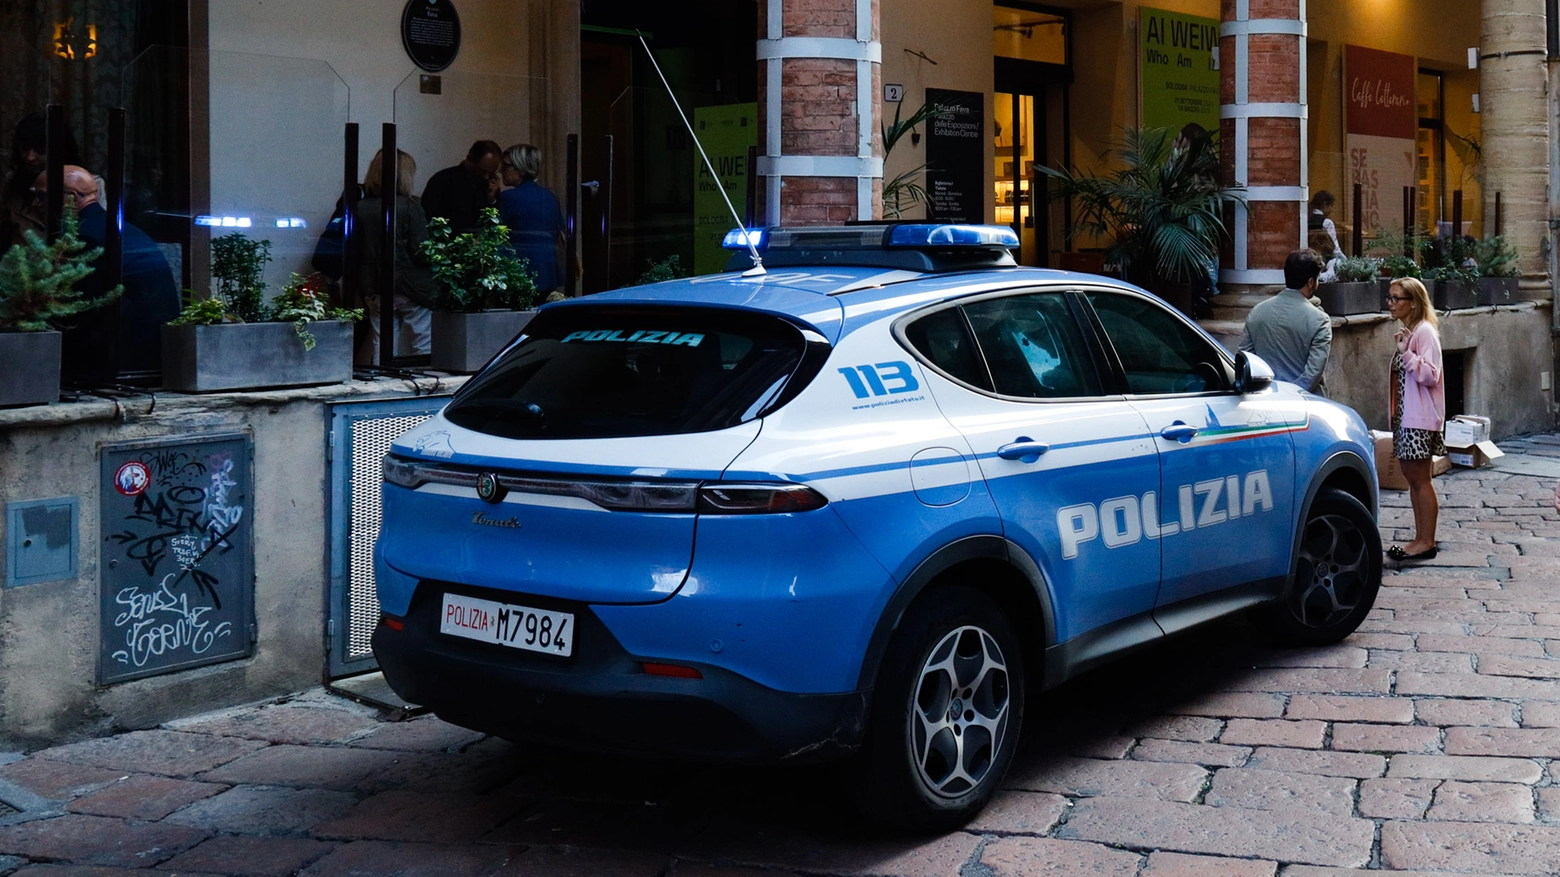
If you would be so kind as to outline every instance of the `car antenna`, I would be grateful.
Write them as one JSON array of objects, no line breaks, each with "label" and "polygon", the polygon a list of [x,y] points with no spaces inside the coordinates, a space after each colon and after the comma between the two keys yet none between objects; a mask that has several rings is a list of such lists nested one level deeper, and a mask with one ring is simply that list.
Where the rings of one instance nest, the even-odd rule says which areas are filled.
[{"label": "car antenna", "polygon": [[761,276],[767,273],[763,267],[761,258],[753,241],[753,237],[737,214],[721,180],[678,101],[642,33],[636,28],[635,32],[677,111],[694,142],[705,165],[715,182],[716,186],[742,234],[742,240],[747,245],[753,264],[752,268],[742,273],[743,277]]}]

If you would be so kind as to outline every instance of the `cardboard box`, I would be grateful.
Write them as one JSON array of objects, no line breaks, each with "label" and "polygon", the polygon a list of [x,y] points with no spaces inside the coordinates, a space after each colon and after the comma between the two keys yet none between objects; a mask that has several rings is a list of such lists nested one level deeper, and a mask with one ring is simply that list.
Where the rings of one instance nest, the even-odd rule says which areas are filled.
[{"label": "cardboard box", "polygon": [[[1408,483],[1401,471],[1398,460],[1392,454],[1393,433],[1387,431],[1373,430],[1372,433],[1378,477],[1378,484],[1382,489],[1403,490],[1408,489]],[[1435,456],[1432,461],[1432,477],[1441,475],[1450,469],[1451,461],[1448,456]]]},{"label": "cardboard box", "polygon": [[1505,455],[1492,441],[1484,440],[1465,447],[1459,447],[1448,444],[1448,455],[1452,463],[1459,466],[1471,468],[1477,468],[1488,465],[1492,461]]},{"label": "cardboard box", "polygon": [[1444,428],[1444,442],[1449,447],[1467,448],[1490,439],[1491,429],[1491,420],[1487,417],[1468,415],[1459,415],[1448,420]]}]

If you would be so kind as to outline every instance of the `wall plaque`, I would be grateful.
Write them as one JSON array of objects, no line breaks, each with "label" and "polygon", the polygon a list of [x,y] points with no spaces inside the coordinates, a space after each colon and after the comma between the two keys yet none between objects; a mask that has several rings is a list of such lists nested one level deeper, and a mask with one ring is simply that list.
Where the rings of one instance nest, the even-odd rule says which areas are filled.
[{"label": "wall plaque", "polygon": [[929,198],[927,218],[949,222],[980,223],[985,221],[987,193],[985,184],[986,138],[984,131],[985,97],[983,93],[930,88],[925,91],[927,104],[937,107],[938,113],[928,120],[926,186]]},{"label": "wall plaque", "polygon": [[103,685],[251,655],[254,588],[252,439],[245,434],[173,438],[104,447],[100,455],[100,592],[99,680]]},{"label": "wall plaque", "polygon": [[403,12],[401,27],[403,45],[408,55],[419,68],[431,72],[442,71],[452,63],[459,51],[461,36],[459,17],[451,0],[408,0]]}]

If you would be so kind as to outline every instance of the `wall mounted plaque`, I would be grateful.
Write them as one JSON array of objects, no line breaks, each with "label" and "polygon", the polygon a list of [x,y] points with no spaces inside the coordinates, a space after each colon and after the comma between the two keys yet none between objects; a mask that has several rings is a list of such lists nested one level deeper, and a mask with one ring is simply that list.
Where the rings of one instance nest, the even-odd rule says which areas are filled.
[{"label": "wall mounted plaque", "polygon": [[452,0],[408,0],[403,12],[401,30],[403,45],[409,57],[421,69],[432,72],[442,71],[452,63],[459,51],[461,36],[460,21]]}]

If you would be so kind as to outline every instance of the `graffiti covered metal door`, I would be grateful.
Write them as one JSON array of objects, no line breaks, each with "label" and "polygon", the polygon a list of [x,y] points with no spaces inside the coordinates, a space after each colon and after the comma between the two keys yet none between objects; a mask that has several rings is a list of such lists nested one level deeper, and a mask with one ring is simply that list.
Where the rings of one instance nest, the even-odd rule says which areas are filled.
[{"label": "graffiti covered metal door", "polygon": [[328,671],[331,679],[377,669],[371,649],[371,636],[380,616],[371,555],[380,526],[381,461],[394,439],[442,409],[449,397],[422,397],[331,405],[330,463],[331,481],[329,518],[331,582],[326,631],[330,642]]},{"label": "graffiti covered metal door", "polygon": [[253,440],[247,433],[204,436],[176,436],[103,447],[100,452],[100,622],[98,680],[103,685],[250,656],[254,649]]}]

